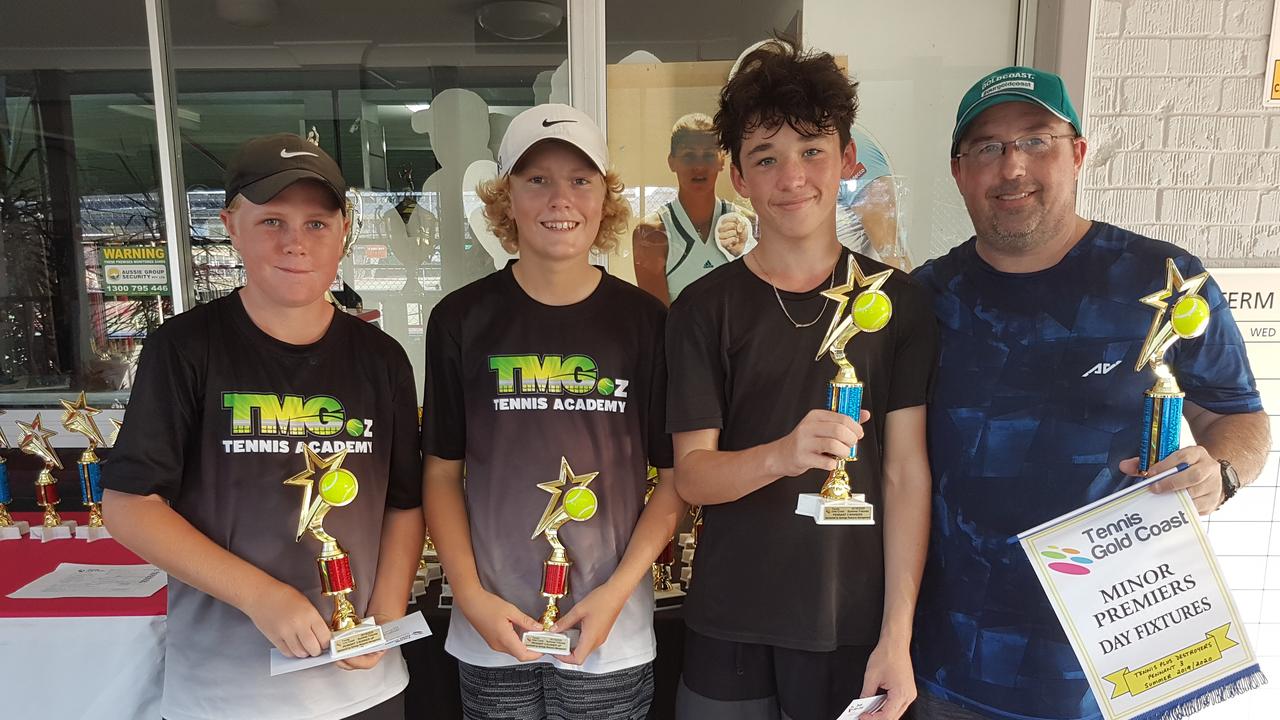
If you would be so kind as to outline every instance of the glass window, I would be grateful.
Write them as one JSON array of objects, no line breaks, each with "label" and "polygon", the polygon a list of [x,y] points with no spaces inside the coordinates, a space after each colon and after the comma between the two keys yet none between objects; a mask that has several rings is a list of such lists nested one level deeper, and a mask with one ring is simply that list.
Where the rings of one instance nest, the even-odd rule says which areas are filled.
[{"label": "glass window", "polygon": [[143,2],[116,0],[71,5],[30,0],[6,0],[4,16],[22,21],[0,23],[0,405],[56,405],[54,399],[87,390],[91,403],[104,408],[127,395],[132,368],[148,332],[172,312],[158,175],[158,156]]},{"label": "glass window", "polygon": [[444,295],[504,265],[506,258],[479,221],[475,184],[496,172],[495,154],[508,120],[525,108],[550,100],[567,102],[567,26],[565,2],[551,2],[552,12],[526,18],[487,15],[481,3],[416,4],[384,0],[367,1],[355,12],[349,2],[318,0],[305,4],[305,14],[290,13],[285,3],[184,3],[173,19],[174,58],[186,199],[190,210],[196,299],[202,302],[227,294],[243,282],[243,270],[217,215],[224,202],[222,174],[237,145],[253,136],[282,132],[317,135],[321,146],[337,160],[351,188],[357,223],[354,243],[333,287],[335,297],[350,309],[359,308],[405,346],[420,384],[423,376],[423,335],[428,312]]}]

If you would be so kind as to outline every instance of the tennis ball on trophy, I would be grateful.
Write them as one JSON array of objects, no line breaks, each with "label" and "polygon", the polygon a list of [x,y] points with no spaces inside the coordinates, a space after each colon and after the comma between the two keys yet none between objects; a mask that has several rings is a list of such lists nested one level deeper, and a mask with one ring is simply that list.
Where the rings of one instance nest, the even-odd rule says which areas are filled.
[{"label": "tennis ball on trophy", "polygon": [[358,483],[354,474],[346,469],[337,469],[327,472],[322,476],[319,486],[319,494],[322,499],[331,506],[340,507],[347,505],[354,500],[358,492]]},{"label": "tennis ball on trophy", "polygon": [[892,315],[892,304],[890,299],[882,290],[863,291],[855,298],[852,313],[854,324],[858,329],[864,332],[874,332],[884,328]]},{"label": "tennis ball on trophy", "polygon": [[576,487],[571,489],[565,494],[564,505],[565,512],[574,520],[579,521],[587,520],[594,516],[597,508],[597,500],[593,491],[585,487]]},{"label": "tennis ball on trophy", "polygon": [[611,378],[601,378],[598,382],[597,386],[601,395],[606,396],[612,396],[616,389],[616,384]]},{"label": "tennis ball on trophy", "polygon": [[350,418],[346,424],[346,429],[349,435],[353,437],[359,437],[365,432],[365,426],[363,420],[356,418]]},{"label": "tennis ball on trophy", "polygon": [[1174,331],[1179,337],[1186,339],[1198,337],[1204,333],[1207,328],[1210,317],[1210,311],[1207,301],[1198,295],[1188,295],[1178,300],[1174,306],[1171,316],[1171,324]]}]

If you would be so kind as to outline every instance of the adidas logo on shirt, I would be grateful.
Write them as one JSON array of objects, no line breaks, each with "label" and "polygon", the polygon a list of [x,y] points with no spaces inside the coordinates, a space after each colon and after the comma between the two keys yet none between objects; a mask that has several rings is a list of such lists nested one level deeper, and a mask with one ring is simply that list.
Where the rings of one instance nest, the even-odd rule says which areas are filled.
[{"label": "adidas logo on shirt", "polygon": [[705,269],[709,269],[713,268],[713,265],[710,260],[706,260],[703,267]]}]

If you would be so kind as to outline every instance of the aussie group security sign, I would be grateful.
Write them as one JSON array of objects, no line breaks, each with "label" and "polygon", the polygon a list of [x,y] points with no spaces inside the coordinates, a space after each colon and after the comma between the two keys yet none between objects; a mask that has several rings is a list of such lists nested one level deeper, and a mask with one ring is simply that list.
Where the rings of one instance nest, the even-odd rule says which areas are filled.
[{"label": "aussie group security sign", "polygon": [[1157,494],[1151,491],[1148,480],[1018,536],[1084,670],[1103,715],[1113,720],[1179,718],[1265,682],[1236,608],[1187,491]]},{"label": "aussie group security sign", "polygon": [[114,246],[100,248],[100,262],[102,270],[102,286],[104,294],[120,296],[168,296],[171,292],[167,253],[167,248],[163,246]]}]

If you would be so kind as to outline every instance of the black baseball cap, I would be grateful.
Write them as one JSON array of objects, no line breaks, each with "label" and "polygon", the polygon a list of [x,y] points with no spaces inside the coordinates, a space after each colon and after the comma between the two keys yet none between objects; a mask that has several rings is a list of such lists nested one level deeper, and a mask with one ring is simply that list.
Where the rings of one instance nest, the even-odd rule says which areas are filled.
[{"label": "black baseball cap", "polygon": [[237,195],[242,195],[251,202],[259,205],[267,203],[287,187],[301,180],[313,180],[330,189],[345,215],[347,184],[336,162],[320,147],[294,134],[282,133],[254,138],[241,145],[227,165],[224,181],[226,195],[224,206],[228,206]]}]

